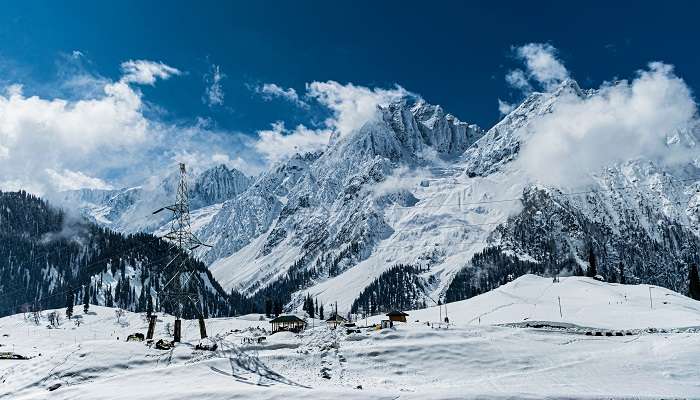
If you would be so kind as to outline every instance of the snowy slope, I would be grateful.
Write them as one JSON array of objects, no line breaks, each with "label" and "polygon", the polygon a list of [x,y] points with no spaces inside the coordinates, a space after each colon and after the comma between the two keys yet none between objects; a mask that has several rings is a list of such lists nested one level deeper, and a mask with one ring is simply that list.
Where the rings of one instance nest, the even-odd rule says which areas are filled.
[{"label": "snowy slope", "polygon": [[[331,331],[315,320],[316,327],[297,335],[282,333],[271,335],[255,328],[269,328],[259,315],[207,320],[208,333],[220,347],[216,352],[202,352],[192,348],[199,341],[196,321],[183,321],[183,342],[171,351],[160,351],[137,342],[124,342],[126,334],[147,330],[143,316],[127,312],[118,324],[113,309],[93,306],[86,316],[80,310],[81,326],[64,320],[59,328],[47,329],[45,317],[38,326],[21,314],[0,319],[0,349],[32,357],[28,360],[0,360],[0,398],[25,399],[49,398],[64,399],[149,399],[156,398],[256,399],[295,398],[334,399],[441,399],[564,398],[583,399],[616,398],[697,398],[700,394],[700,371],[695,367],[700,354],[700,303],[670,291],[653,289],[654,311],[648,310],[647,286],[617,285],[570,277],[554,285],[548,278],[524,276],[491,293],[449,305],[450,320],[456,322],[447,329],[431,327],[425,324],[438,318],[437,309],[409,311],[411,323],[397,323],[394,329],[368,330],[347,335],[343,330]],[[565,321],[596,327],[627,329],[635,327],[667,328],[666,332],[635,331],[632,336],[594,337],[570,330],[537,329],[490,325],[521,321],[523,316],[560,321],[559,314],[549,309],[555,296],[562,296]],[[166,327],[173,317],[160,316],[155,338],[169,338]],[[242,345],[241,337],[267,336],[263,344]],[[695,329],[671,330],[695,324]],[[474,317],[482,314],[481,325]]]},{"label": "snowy slope", "polygon": [[[627,329],[700,327],[700,302],[661,287],[646,285],[627,285],[602,282],[587,277],[561,277],[557,284],[550,278],[526,275],[491,291],[470,299],[446,304],[451,323],[458,325],[517,323],[527,321],[545,321],[572,324],[584,327],[608,329]],[[444,308],[441,315],[437,306],[411,312],[410,319],[438,321],[440,315],[444,316]],[[561,315],[558,307],[561,301]]]}]

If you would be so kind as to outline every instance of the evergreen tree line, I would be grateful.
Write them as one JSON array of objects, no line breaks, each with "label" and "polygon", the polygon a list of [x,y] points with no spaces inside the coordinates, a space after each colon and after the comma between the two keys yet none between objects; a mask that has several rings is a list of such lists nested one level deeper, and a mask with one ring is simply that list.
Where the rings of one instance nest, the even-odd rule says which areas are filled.
[{"label": "evergreen tree line", "polygon": [[[213,278],[205,265],[171,249],[169,244],[148,234],[122,235],[80,220],[76,221],[67,218],[63,212],[53,208],[42,199],[24,192],[0,192],[0,239],[4,243],[0,248],[0,316],[35,309],[57,308],[79,302],[118,307],[137,312],[144,312],[150,307],[172,313],[180,310],[174,294],[189,293],[202,300],[202,306],[198,309],[188,301],[184,303],[183,317],[193,317],[202,313],[206,316],[223,316],[251,308],[246,297],[235,293],[227,294]],[[161,287],[172,278],[177,268],[165,266],[177,254],[188,269],[197,271],[186,287],[177,279],[164,291]]]},{"label": "evergreen tree line", "polygon": [[361,311],[372,314],[394,310],[403,310],[426,306],[425,292],[428,286],[433,283],[430,277],[428,281],[419,275],[426,271],[419,266],[412,265],[398,264],[393,266],[384,272],[362,291],[352,304],[351,313],[357,313]]},{"label": "evergreen tree line", "polygon": [[[516,257],[504,253],[500,247],[489,247],[474,255],[471,261],[471,265],[467,265],[456,274],[445,293],[446,302],[464,300],[494,289],[518,277],[529,273],[543,275],[547,269],[544,264],[522,260]],[[549,269],[559,270],[562,266]]]}]

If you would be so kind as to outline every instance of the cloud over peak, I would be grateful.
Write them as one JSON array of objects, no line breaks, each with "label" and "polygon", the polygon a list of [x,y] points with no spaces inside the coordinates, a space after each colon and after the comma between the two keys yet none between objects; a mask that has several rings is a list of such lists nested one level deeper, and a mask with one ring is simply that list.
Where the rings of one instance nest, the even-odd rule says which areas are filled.
[{"label": "cloud over peak", "polygon": [[331,110],[333,116],[325,121],[326,126],[340,135],[345,135],[354,130],[358,129],[368,121],[378,116],[378,107],[387,105],[392,102],[408,96],[416,96],[397,84],[393,89],[370,88],[349,83],[344,85],[334,81],[325,82],[314,82],[307,84],[307,95],[315,99],[321,104]]},{"label": "cloud over peak", "polygon": [[519,90],[524,93],[528,94],[533,91],[533,82],[546,91],[550,91],[560,83],[570,77],[569,72],[559,58],[557,49],[551,45],[546,43],[528,43],[511,49],[518,60],[523,62],[525,70],[519,68],[511,70],[505,76],[506,82],[512,87]]},{"label": "cloud over peak", "polygon": [[524,146],[519,161],[525,169],[544,183],[560,185],[585,180],[590,173],[595,173],[612,164],[640,158],[651,160],[666,165],[688,162],[697,156],[697,150],[681,145],[668,146],[669,138],[697,125],[697,106],[690,89],[683,80],[674,74],[672,66],[658,62],[651,62],[647,69],[638,71],[635,79],[603,84],[595,93],[585,97],[570,95],[560,99],[553,106],[551,112],[537,119],[527,128],[532,136]]}]

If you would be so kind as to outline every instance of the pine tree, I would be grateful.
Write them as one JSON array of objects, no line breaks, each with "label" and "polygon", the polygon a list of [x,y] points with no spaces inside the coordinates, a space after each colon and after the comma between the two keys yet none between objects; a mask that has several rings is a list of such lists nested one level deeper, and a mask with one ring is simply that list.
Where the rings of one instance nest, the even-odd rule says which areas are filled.
[{"label": "pine tree", "polygon": [[591,277],[595,277],[597,274],[597,260],[592,248],[589,251],[589,259],[588,257],[589,266],[586,272],[586,276]]},{"label": "pine tree", "polygon": [[700,300],[700,277],[699,277],[697,265],[694,264],[689,267],[689,285],[688,296],[695,300]]},{"label": "pine tree", "polygon": [[325,319],[324,314],[324,310],[323,305],[322,303],[319,307],[319,317],[321,320]]},{"label": "pine tree", "polygon": [[89,309],[90,301],[90,286],[88,285],[84,287],[83,300],[83,309],[85,314],[87,314]]},{"label": "pine tree", "polygon": [[66,298],[66,317],[70,320],[73,314],[74,298],[74,296],[72,290],[71,288],[67,293]]},{"label": "pine tree", "polygon": [[626,281],[624,273],[624,265],[621,261],[619,264],[619,271],[620,277],[619,282],[622,284],[626,284]]},{"label": "pine tree", "polygon": [[148,290],[147,295],[147,301],[146,312],[148,317],[151,317],[153,313],[153,302],[152,297],[150,293],[150,290]]},{"label": "pine tree", "polygon": [[279,316],[283,311],[283,307],[281,301],[277,300],[274,301],[273,310],[275,317]]},{"label": "pine tree", "polygon": [[309,316],[310,318],[314,318],[315,314],[314,311],[314,307],[313,300],[309,294],[308,301],[308,310]]},{"label": "pine tree", "polygon": [[272,313],[273,306],[272,302],[268,297],[265,301],[265,313],[268,318],[271,317]]}]

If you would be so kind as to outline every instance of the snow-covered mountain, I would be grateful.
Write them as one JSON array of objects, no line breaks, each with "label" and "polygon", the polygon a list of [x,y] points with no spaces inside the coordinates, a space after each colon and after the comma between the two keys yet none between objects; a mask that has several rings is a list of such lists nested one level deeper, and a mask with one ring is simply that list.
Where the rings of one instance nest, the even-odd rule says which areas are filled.
[{"label": "snow-covered mountain", "polygon": [[[140,186],[113,190],[83,189],[62,192],[52,196],[51,200],[66,207],[78,207],[82,215],[92,221],[117,231],[126,233],[141,232],[153,232],[167,222],[168,215],[151,215],[154,210],[174,201],[179,175],[171,173],[162,179],[155,179]],[[251,184],[251,179],[236,169],[229,169],[223,164],[189,176],[190,205],[193,210],[221,203],[242,193]]]},{"label": "snow-covered mountain", "polygon": [[[610,280],[623,274],[628,281],[649,282],[682,291],[687,279],[687,264],[698,259],[700,223],[700,161],[667,168],[651,159],[628,160],[594,172],[589,183],[553,187],[542,184],[515,162],[532,134],[531,125],[565,99],[592,97],[596,92],[582,90],[574,80],[567,80],[549,93],[535,93],[488,131],[461,121],[438,106],[407,99],[378,108],[377,115],[355,131],[342,135],[335,133],[324,152],[300,154],[275,165],[251,181],[223,167],[198,175],[204,183],[193,185],[193,225],[200,238],[214,247],[198,254],[222,286],[262,298],[278,298],[296,308],[307,293],[326,303],[337,303],[340,309],[430,304],[444,298],[461,299],[497,286],[525,272],[566,273],[581,267],[585,270],[590,252],[598,259],[598,272]],[[89,206],[82,208],[98,222],[121,231],[147,230],[156,232],[161,221],[136,222],[139,211],[149,212],[156,197],[139,188],[116,191],[83,191],[68,193]],[[695,148],[699,132],[691,130],[680,135],[670,131],[668,144]],[[158,200],[164,205],[173,192],[161,189]]]}]

